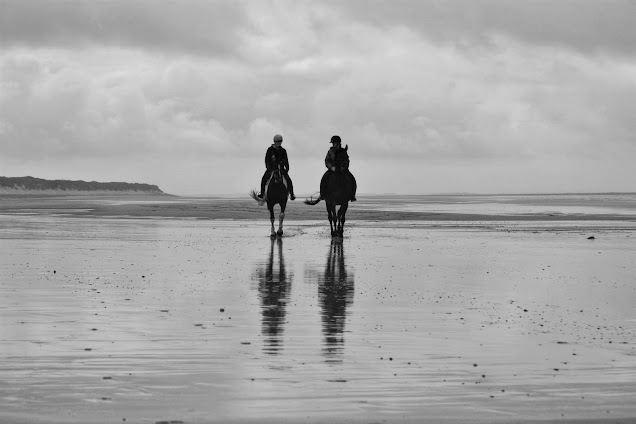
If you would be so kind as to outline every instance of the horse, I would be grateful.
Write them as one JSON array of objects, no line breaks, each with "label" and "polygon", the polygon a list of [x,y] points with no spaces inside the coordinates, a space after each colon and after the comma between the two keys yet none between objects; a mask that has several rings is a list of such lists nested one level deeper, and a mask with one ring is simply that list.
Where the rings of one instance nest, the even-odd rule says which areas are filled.
[{"label": "horse", "polygon": [[[335,172],[331,172],[327,176],[326,192],[324,198],[321,196],[316,199],[311,198],[304,201],[305,204],[311,205],[315,205],[322,200],[325,200],[332,237],[343,237],[347,209],[349,201],[353,192],[353,184],[343,171],[343,168],[337,168]],[[336,211],[337,205],[341,207]]]},{"label": "horse", "polygon": [[[253,190],[249,193],[252,198],[258,202],[259,206],[261,206],[266,203],[270,213],[271,229],[271,238],[283,236],[283,224],[286,206],[289,194],[287,187],[284,182],[284,178],[279,165],[277,169],[274,170],[266,187],[265,193],[263,198],[259,198],[255,190]],[[277,231],[275,230],[274,223],[275,220],[274,207],[277,203],[280,207],[279,220],[279,226]]]}]

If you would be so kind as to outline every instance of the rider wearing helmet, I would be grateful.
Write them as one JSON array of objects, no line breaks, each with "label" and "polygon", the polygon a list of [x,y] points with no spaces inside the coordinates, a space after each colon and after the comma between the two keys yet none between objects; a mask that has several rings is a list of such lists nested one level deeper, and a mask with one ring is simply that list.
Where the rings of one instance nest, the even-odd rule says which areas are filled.
[{"label": "rider wearing helmet", "polygon": [[355,196],[357,188],[357,183],[354,177],[349,170],[349,157],[347,151],[348,147],[342,148],[341,145],[341,138],[337,135],[333,135],[331,139],[332,146],[327,153],[325,160],[325,165],[328,169],[322,177],[320,185],[320,194],[321,198],[325,198],[326,192],[327,178],[331,173],[336,172],[337,161],[341,169],[340,169],[350,180],[352,184],[352,194],[350,199],[353,203],[357,200]]},{"label": "rider wearing helmet", "polygon": [[294,191],[292,181],[288,174],[289,168],[289,163],[286,150],[280,145],[282,145],[283,138],[280,134],[276,134],[273,138],[273,143],[267,150],[265,157],[266,170],[262,178],[261,185],[261,190],[258,197],[263,199],[266,184],[270,178],[273,171],[277,169],[280,164],[281,174],[286,181],[291,200],[295,200]]}]

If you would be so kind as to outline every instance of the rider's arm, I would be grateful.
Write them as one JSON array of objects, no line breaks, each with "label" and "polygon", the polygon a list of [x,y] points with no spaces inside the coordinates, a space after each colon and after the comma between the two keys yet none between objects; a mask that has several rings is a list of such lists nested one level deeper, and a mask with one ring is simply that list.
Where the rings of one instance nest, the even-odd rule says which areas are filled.
[{"label": "rider's arm", "polygon": [[276,167],[275,158],[275,152],[274,152],[272,147],[268,147],[265,157],[265,163],[267,170],[272,170]]},{"label": "rider's arm", "polygon": [[287,153],[286,151],[283,151],[283,155],[282,164],[285,171],[288,172],[290,167],[288,158]]},{"label": "rider's arm", "polygon": [[325,158],[325,165],[328,169],[333,170],[331,169],[335,166],[334,162],[335,160],[335,156],[333,153],[331,149],[330,149],[327,154]]}]

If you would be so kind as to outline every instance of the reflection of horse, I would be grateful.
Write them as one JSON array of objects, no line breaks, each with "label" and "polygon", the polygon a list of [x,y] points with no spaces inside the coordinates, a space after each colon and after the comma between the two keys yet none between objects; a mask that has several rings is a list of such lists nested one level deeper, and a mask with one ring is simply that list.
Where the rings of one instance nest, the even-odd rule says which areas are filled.
[{"label": "reflection of horse", "polygon": [[[281,350],[282,342],[283,325],[286,319],[286,305],[290,293],[292,279],[293,275],[286,272],[282,248],[282,238],[271,239],[271,246],[267,262],[257,269],[257,274],[259,283],[258,288],[260,298],[262,319],[262,332],[265,338],[265,352],[269,354],[276,354]],[[277,250],[278,260],[275,265],[274,258],[275,254],[274,244],[277,244]]]},{"label": "reflection of horse", "polygon": [[[337,168],[336,172],[330,172],[324,177],[327,179],[326,183],[324,199],[321,195],[317,200],[311,199],[306,199],[304,203],[310,205],[314,205],[320,202],[321,200],[325,200],[330,224],[332,237],[342,237],[344,228],[346,212],[348,208],[348,204],[353,192],[353,184],[343,171]],[[336,211],[338,204],[341,207]]]},{"label": "reflection of horse", "polygon": [[322,331],[325,338],[325,346],[323,350],[326,356],[332,360],[334,355],[342,352],[344,345],[344,331],[348,306],[352,304],[354,295],[354,275],[347,273],[342,241],[332,240],[324,273],[319,276],[319,284],[318,288],[322,319]]},{"label": "reflection of horse", "polygon": [[[266,187],[266,191],[264,194],[263,199],[259,198],[255,190],[250,191],[250,196],[258,202],[259,206],[267,202],[267,206],[270,213],[271,229],[271,237],[282,236],[283,232],[283,223],[285,215],[285,211],[289,192],[284,182],[284,178],[279,165],[277,169],[273,171],[269,181]],[[280,207],[279,220],[279,226],[277,231],[275,231],[274,224],[275,217],[274,214],[274,207],[277,203]]]}]

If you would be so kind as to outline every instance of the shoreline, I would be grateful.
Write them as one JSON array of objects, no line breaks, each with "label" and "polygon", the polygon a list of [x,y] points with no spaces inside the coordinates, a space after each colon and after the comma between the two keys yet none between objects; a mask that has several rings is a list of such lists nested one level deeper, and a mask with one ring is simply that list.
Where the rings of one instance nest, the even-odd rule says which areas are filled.
[{"label": "shoreline", "polygon": [[[0,214],[9,215],[37,214],[44,215],[62,215],[79,217],[128,218],[151,218],[217,220],[225,219],[236,220],[270,220],[266,206],[260,206],[250,198],[202,197],[183,197],[167,194],[114,193],[48,194],[9,195],[0,193]],[[461,221],[476,222],[514,221],[521,222],[543,221],[552,222],[575,221],[604,221],[636,223],[636,211],[633,215],[624,213],[562,213],[558,212],[520,213],[473,213],[469,212],[385,210],[377,206],[377,201],[383,197],[377,196],[350,203],[347,218],[348,223],[359,221],[428,221],[457,222]],[[288,201],[285,222],[316,220],[327,220],[324,203],[313,206],[306,205],[299,197],[297,201]],[[279,208],[275,208],[277,220]]]}]

